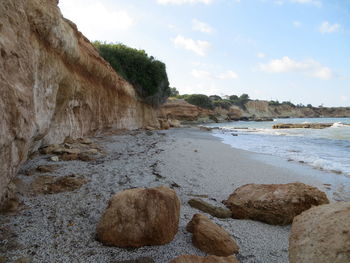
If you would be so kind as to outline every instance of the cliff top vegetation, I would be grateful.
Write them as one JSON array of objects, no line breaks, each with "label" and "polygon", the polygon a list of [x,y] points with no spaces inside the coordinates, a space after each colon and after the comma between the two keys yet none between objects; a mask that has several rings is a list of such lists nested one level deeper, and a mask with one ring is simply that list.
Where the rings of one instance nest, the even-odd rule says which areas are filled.
[{"label": "cliff top vegetation", "polygon": [[116,72],[120,74],[124,78],[133,85],[137,93],[142,100],[151,105],[157,107],[164,102],[170,94],[170,89],[165,64],[151,56],[150,56],[143,50],[134,49],[122,44],[106,43],[97,41],[93,43],[98,50],[100,54],[105,60],[109,62]]}]

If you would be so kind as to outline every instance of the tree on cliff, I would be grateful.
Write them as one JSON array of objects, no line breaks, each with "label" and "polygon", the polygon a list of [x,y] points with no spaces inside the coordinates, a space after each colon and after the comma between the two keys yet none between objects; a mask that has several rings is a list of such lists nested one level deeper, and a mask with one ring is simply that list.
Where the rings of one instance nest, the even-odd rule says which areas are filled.
[{"label": "tree on cliff", "polygon": [[128,47],[122,44],[109,44],[96,41],[94,44],[103,58],[110,63],[111,66],[122,76],[133,85],[139,96],[147,103],[156,107],[165,101],[170,94],[170,90],[169,83],[166,71],[166,67],[164,63],[153,58],[153,56],[149,56],[144,50],[139,50]]}]

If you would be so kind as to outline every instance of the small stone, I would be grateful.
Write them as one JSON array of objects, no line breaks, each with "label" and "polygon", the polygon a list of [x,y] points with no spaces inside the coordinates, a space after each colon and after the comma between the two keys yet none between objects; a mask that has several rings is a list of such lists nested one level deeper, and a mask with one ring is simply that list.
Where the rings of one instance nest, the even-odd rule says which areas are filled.
[{"label": "small stone", "polygon": [[58,162],[59,161],[59,157],[57,156],[53,156],[49,158],[51,159],[50,160],[54,162]]},{"label": "small stone", "polygon": [[228,209],[214,206],[198,198],[194,199],[190,199],[188,202],[188,204],[192,207],[207,213],[215,217],[220,218],[231,218],[232,216],[232,212]]},{"label": "small stone", "polygon": [[192,241],[194,245],[201,250],[209,254],[219,256],[229,256],[233,254],[238,253],[239,247],[230,235],[222,228],[213,222],[207,217],[203,215],[199,214],[195,214],[192,219],[188,224],[186,228],[189,232],[193,233]]}]

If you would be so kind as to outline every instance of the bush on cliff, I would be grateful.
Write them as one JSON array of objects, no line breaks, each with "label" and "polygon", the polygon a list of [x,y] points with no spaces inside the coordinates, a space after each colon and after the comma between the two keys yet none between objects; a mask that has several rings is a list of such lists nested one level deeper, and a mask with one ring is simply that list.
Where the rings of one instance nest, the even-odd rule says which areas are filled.
[{"label": "bush on cliff", "polygon": [[214,109],[214,106],[212,102],[208,96],[201,94],[190,94],[192,95],[188,95],[185,99],[188,103],[195,105],[202,108],[209,109]]},{"label": "bush on cliff", "polygon": [[170,94],[170,89],[165,64],[160,61],[154,59],[154,57],[150,56],[143,50],[139,50],[128,47],[122,44],[109,44],[96,41],[94,44],[103,58],[110,63],[111,66],[122,76],[133,85],[139,96],[147,103],[153,106],[158,106],[165,101]]},{"label": "bush on cliff", "polygon": [[213,101],[214,108],[215,107],[220,107],[227,110],[233,105],[230,100],[217,100]]}]

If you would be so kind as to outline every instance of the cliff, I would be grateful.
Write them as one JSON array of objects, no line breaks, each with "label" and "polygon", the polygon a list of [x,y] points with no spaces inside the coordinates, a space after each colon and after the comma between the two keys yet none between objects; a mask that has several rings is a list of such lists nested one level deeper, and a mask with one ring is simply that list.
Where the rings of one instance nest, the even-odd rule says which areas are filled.
[{"label": "cliff", "polygon": [[250,101],[245,105],[246,109],[244,111],[243,116],[249,117],[266,118],[302,118],[325,117],[350,117],[350,107],[331,107],[329,108],[325,107],[321,108],[315,107],[310,108],[306,107],[293,107],[289,105],[284,104],[275,106],[273,105],[269,105],[269,101],[258,100]]},{"label": "cliff", "polygon": [[326,117],[350,117],[350,107],[326,108],[327,107],[321,108],[294,107],[284,104],[275,106],[273,105],[269,105],[269,101],[257,100],[247,102],[243,108],[233,105],[226,109],[221,107],[217,107],[212,110],[203,109],[199,107],[192,105],[181,99],[176,100],[168,100],[168,102],[161,106],[159,113],[158,113],[160,117],[170,119],[176,119],[187,123],[188,121],[197,122],[206,122],[215,121],[219,122],[237,120],[268,120],[274,118],[303,118]]},{"label": "cliff", "polygon": [[104,129],[132,129],[147,126],[157,126],[156,117],[153,109],[139,101],[132,86],[117,74],[106,61],[101,58],[96,50],[86,38],[79,32],[74,24],[62,16],[57,4],[58,0],[8,0],[0,2],[0,137],[0,201],[6,194],[7,186],[29,154],[40,147],[47,144],[60,143],[68,136],[75,138],[91,134]]}]

